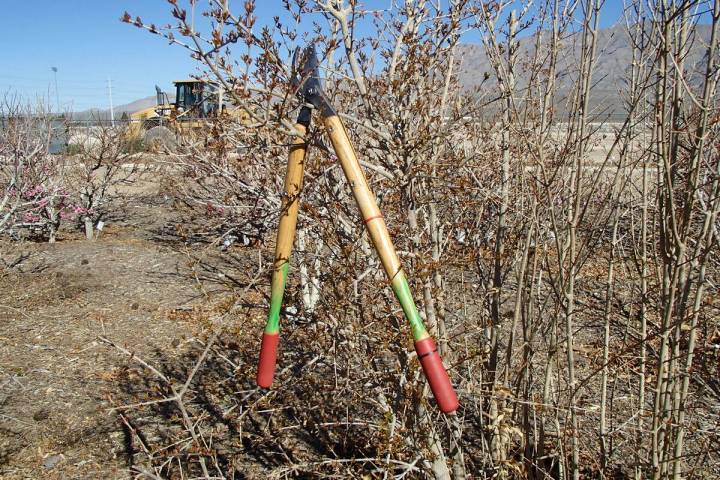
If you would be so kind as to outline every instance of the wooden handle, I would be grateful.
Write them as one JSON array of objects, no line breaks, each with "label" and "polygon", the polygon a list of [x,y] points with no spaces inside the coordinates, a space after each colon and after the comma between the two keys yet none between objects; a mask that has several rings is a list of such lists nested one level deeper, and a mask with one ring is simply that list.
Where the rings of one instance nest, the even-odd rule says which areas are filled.
[{"label": "wooden handle", "polygon": [[332,116],[324,119],[325,125],[334,149],[343,169],[345,175],[350,185],[367,229],[389,279],[392,280],[400,270],[401,266],[383,217],[378,207],[374,196],[370,190],[365,176],[363,172],[344,126],[339,117]]},{"label": "wooden handle", "polygon": [[457,397],[434,343],[424,326],[411,294],[410,289],[384,220],[362,170],[345,128],[339,117],[335,115],[324,118],[325,126],[346,177],[349,182],[367,229],[397,298],[411,327],[417,352],[425,375],[441,410],[446,413],[455,411],[459,405]]},{"label": "wooden handle", "polygon": [[[304,166],[306,151],[306,144],[303,137],[295,137],[289,153],[287,170],[284,182],[284,187],[275,253],[275,269],[280,265],[289,261],[295,236],[299,206],[300,194],[303,186]],[[297,124],[295,128],[304,135],[307,130],[302,124]]]},{"label": "wooden handle", "polygon": [[[288,272],[290,257],[296,231],[300,195],[302,188],[306,150],[306,144],[303,137],[296,137],[290,149],[287,170],[284,183],[284,193],[281,204],[281,210],[275,250],[274,267],[272,275],[270,308],[261,346],[257,376],[257,384],[262,387],[267,388],[272,384],[275,368],[279,338],[279,326],[280,314]],[[306,127],[298,122],[296,129],[304,135],[306,131]]]}]

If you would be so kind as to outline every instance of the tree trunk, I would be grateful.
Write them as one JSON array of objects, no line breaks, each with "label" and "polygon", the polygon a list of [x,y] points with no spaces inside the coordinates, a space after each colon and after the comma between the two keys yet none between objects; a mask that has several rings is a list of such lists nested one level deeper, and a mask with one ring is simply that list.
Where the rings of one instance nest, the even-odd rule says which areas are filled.
[{"label": "tree trunk", "polygon": [[83,217],[84,224],[85,234],[87,240],[94,240],[94,228],[92,219],[88,216]]}]

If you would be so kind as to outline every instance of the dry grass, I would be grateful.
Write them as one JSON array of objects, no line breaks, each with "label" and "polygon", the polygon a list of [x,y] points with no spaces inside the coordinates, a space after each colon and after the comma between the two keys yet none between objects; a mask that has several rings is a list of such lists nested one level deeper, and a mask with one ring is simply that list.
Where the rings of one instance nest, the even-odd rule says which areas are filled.
[{"label": "dry grass", "polygon": [[3,243],[0,247],[4,260],[17,259],[21,254],[29,257],[14,268],[0,274],[0,355],[4,359],[0,367],[0,472],[4,478],[126,478],[128,458],[126,435],[116,415],[109,413],[108,399],[123,363],[112,357],[97,340],[103,334],[148,356],[158,351],[172,352],[183,345],[192,329],[185,326],[188,319],[171,313],[197,302],[198,292],[181,272],[186,268],[186,258],[152,239],[154,222],[166,220],[161,205],[146,204],[147,197],[135,197],[127,206],[133,210],[129,223],[111,224],[98,241],[90,243],[67,231],[56,245],[26,243],[20,246]]}]

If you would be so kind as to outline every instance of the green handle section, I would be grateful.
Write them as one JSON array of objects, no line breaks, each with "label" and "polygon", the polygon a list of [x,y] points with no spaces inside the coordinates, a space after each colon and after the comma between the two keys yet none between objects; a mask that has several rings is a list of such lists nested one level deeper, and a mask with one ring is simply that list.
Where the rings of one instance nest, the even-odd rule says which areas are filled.
[{"label": "green handle section", "polygon": [[458,398],[443,364],[435,343],[426,330],[412,297],[405,273],[401,269],[392,280],[392,287],[403,309],[404,313],[410,324],[419,360],[430,387],[441,411],[448,413],[455,411],[459,406]]},{"label": "green handle section", "polygon": [[429,336],[417,309],[412,296],[408,282],[403,271],[399,270],[392,280],[392,288],[403,310],[404,314],[410,325],[413,337],[416,342]]}]

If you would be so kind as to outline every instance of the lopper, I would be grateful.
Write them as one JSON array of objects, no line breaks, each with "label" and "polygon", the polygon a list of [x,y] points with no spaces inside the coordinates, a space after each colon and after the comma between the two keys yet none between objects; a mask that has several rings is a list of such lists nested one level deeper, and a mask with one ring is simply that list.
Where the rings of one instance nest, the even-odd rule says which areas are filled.
[{"label": "lopper", "polygon": [[292,85],[302,102],[295,128],[302,136],[295,137],[290,148],[288,164],[285,180],[272,277],[270,311],[262,339],[256,383],[261,387],[269,388],[273,382],[279,342],[279,324],[281,307],[288,273],[290,255],[295,235],[306,153],[306,143],[303,137],[310,125],[312,108],[318,111],[344,173],[350,185],[368,232],[395,294],[410,325],[418,358],[440,410],[446,413],[454,412],[460,404],[441,359],[434,341],[425,328],[413,299],[407,280],[394,247],[384,220],[362,170],[346,129],[324,93],[319,73],[319,62],[314,47],[310,46],[302,52],[296,50],[293,60],[293,71]]}]

